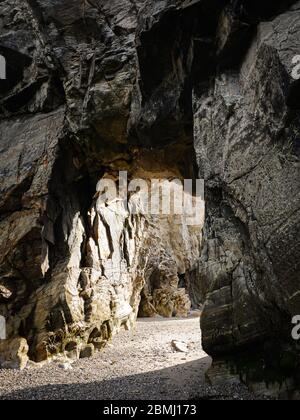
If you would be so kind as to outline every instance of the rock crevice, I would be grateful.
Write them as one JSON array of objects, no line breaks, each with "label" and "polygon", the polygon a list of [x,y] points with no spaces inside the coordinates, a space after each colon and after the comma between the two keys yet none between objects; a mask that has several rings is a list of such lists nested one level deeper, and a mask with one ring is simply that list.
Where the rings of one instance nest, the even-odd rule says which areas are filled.
[{"label": "rock crevice", "polygon": [[[0,82],[0,313],[7,319],[8,347],[14,349],[19,339],[21,355],[26,347],[21,339],[27,339],[30,357],[42,360],[60,351],[89,353],[101,347],[123,325],[129,328],[137,315],[164,315],[185,314],[192,305],[204,304],[202,320],[204,350],[216,358],[227,357],[241,373],[237,353],[246,352],[249,359],[261,360],[271,347],[276,346],[276,358],[284,376],[292,376],[291,371],[299,368],[297,343],[290,341],[291,318],[300,311],[299,286],[299,83],[293,77],[293,57],[299,54],[300,36],[299,19],[300,7],[298,1],[194,1],[164,0],[89,1],[3,0],[0,6],[0,53],[7,57],[9,78]],[[202,243],[202,220],[194,229],[172,217],[151,218],[131,210],[140,204],[140,196],[132,197],[128,208],[121,200],[100,203],[96,184],[103,179],[117,180],[119,171],[126,171],[129,179],[194,179],[199,177],[205,180],[207,210]],[[285,359],[292,361],[286,369]]]}]

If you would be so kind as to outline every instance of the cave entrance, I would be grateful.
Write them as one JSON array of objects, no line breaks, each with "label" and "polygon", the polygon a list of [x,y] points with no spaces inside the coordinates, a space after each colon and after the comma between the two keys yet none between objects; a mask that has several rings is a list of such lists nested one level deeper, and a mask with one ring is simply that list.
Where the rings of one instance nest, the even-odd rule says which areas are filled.
[{"label": "cave entrance", "polygon": [[176,215],[172,213],[168,215],[160,215],[153,218],[149,226],[147,245],[145,264],[143,271],[144,275],[144,285],[142,290],[138,313],[139,318],[143,318],[159,316],[167,318],[178,317],[187,317],[191,311],[200,311],[202,299],[199,264],[202,244],[202,232],[204,221],[204,201],[202,201],[198,216],[197,223],[190,223],[185,215]]},{"label": "cave entrance", "polygon": [[152,274],[146,281],[141,293],[141,299],[138,312],[138,318],[153,318],[158,316],[168,318],[188,317],[191,313],[195,312],[200,313],[202,307],[202,303],[200,289],[200,282],[198,270],[196,268],[183,274],[177,274],[171,277],[167,276],[156,267]]}]

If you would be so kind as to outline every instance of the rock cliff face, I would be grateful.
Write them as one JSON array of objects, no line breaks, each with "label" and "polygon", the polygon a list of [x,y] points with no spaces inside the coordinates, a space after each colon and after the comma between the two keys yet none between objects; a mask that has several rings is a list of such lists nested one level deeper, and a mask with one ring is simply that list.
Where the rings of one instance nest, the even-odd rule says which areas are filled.
[{"label": "rock cliff face", "polygon": [[248,19],[246,7],[234,9],[225,9],[221,16],[217,31],[218,46],[217,55],[218,68],[213,81],[194,94],[195,146],[200,172],[206,181],[207,215],[205,229],[205,242],[200,264],[201,277],[209,289],[202,318],[203,342],[206,351],[216,357],[225,355],[234,360],[236,351],[244,351],[242,371],[246,380],[259,381],[267,371],[272,373],[274,382],[287,374],[293,376],[299,365],[299,352],[291,337],[291,319],[300,311],[299,290],[299,258],[300,254],[299,233],[300,174],[299,167],[300,98],[299,83],[292,78],[292,59],[300,51],[300,6],[298,2],[294,7],[278,16],[269,13],[266,20],[258,23],[249,43],[237,47],[234,43],[234,37],[238,43],[249,38],[246,34],[252,24]]},{"label": "rock cliff face", "polygon": [[[0,361],[5,366],[23,366],[28,352],[31,359],[41,361],[64,350],[71,358],[89,354],[103,346],[121,326],[130,327],[135,320],[139,309],[142,315],[186,315],[190,309],[189,289],[194,305],[199,303],[192,290],[196,284],[203,220],[195,227],[187,226],[184,219],[176,220],[172,217],[149,217],[134,209],[140,205],[139,193],[131,195],[128,207],[121,198],[103,203],[97,185],[100,180],[117,180],[119,171],[127,171],[128,180],[140,178],[149,182],[153,178],[194,178],[195,161],[192,138],[192,124],[183,120],[179,103],[182,81],[175,91],[163,89],[164,94],[171,96],[166,104],[158,91],[159,102],[152,98],[153,82],[141,74],[139,56],[149,59],[147,48],[136,44],[148,31],[142,10],[142,2],[58,1],[32,1],[2,1],[0,7],[1,30],[0,39],[0,52],[7,60],[7,80],[1,81],[0,188],[0,313],[6,320],[7,340],[1,343]],[[159,121],[163,107],[166,117],[167,126],[161,130]],[[148,93],[141,93],[145,82]],[[138,24],[139,11],[142,19]]]},{"label": "rock cliff face", "polygon": [[[42,360],[60,350],[78,354],[87,346],[99,349],[123,324],[129,327],[137,315],[161,315],[185,314],[192,304],[205,303],[202,319],[203,343],[205,350],[216,358],[230,358],[240,370],[238,353],[245,352],[244,360],[266,360],[271,348],[274,367],[281,366],[284,375],[289,376],[298,363],[296,344],[290,341],[291,317],[300,313],[299,266],[299,143],[300,121],[299,82],[292,78],[293,57],[300,54],[300,3],[295,1],[231,1],[129,0],[117,1],[87,0],[8,0],[0,3],[0,53],[7,58],[7,80],[0,82],[1,131],[0,138],[0,312],[7,320],[8,348],[26,340],[31,358]],[[120,199],[101,205],[96,183],[104,179],[117,179],[119,171],[127,171],[129,179],[176,178],[205,178],[207,210],[201,256],[201,221],[194,228],[173,217],[149,217],[131,210],[140,199],[132,195],[128,208]]]}]

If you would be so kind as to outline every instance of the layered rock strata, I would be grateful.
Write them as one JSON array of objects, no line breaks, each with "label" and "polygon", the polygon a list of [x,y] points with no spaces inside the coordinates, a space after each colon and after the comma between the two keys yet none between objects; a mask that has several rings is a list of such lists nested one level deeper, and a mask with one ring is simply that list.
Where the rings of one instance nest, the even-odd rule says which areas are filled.
[{"label": "layered rock strata", "polygon": [[[0,150],[0,312],[8,321],[8,338],[26,338],[30,356],[40,361],[50,353],[89,344],[100,347],[121,324],[129,325],[137,314],[142,291],[141,313],[170,315],[185,312],[189,306],[185,286],[193,304],[205,303],[202,320],[203,346],[215,359],[222,359],[246,381],[257,381],[267,377],[271,383],[288,377],[292,388],[298,384],[299,351],[297,342],[291,340],[291,318],[300,313],[299,274],[299,86],[294,60],[300,53],[300,6],[298,1],[186,0],[103,1],[13,0],[0,3],[0,54],[7,56],[9,78],[0,82],[1,131]],[[191,231],[183,222],[180,234],[172,219],[148,220],[142,215],[132,214],[119,200],[103,207],[97,206],[96,184],[104,177],[117,177],[119,170],[128,172],[129,178],[201,178],[205,179],[207,208],[202,254],[197,250],[201,239],[200,228]]]},{"label": "layered rock strata", "polygon": [[[146,315],[186,315],[192,306],[184,282],[179,285],[181,278],[196,270],[200,249],[202,220],[197,228],[189,229],[183,220],[177,222],[130,211],[136,204],[131,197],[128,207],[121,199],[99,202],[97,182],[109,178],[118,181],[118,171],[127,171],[129,181],[139,176],[150,182],[152,178],[192,178],[194,174],[194,159],[191,124],[187,130],[181,120],[172,122],[173,131],[158,129],[162,104],[155,110],[145,104],[140,67],[142,50],[135,43],[145,22],[138,23],[138,16],[143,2],[62,1],[1,1],[0,10],[1,27],[0,52],[7,60],[7,79],[0,81],[1,132],[0,141],[0,315],[5,318],[7,339],[1,342],[1,362],[4,367],[24,367],[29,357],[36,361],[42,361],[62,352],[71,357],[85,356],[101,348],[123,326],[130,329],[138,313],[142,290],[154,312],[141,310]],[[179,90],[172,99],[175,107],[179,99]],[[154,275],[156,284],[151,285]]]}]

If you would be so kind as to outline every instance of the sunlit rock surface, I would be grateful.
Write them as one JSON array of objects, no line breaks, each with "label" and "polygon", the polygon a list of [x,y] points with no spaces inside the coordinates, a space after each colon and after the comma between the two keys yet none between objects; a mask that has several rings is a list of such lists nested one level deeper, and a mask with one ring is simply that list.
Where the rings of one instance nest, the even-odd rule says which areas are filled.
[{"label": "sunlit rock surface", "polygon": [[[7,340],[1,342],[1,364],[23,368],[27,359],[18,355],[26,352],[32,360],[41,361],[63,351],[70,357],[85,357],[102,348],[121,327],[131,328],[139,311],[148,317],[160,314],[164,316],[187,315],[191,307],[199,304],[196,297],[189,297],[196,286],[203,213],[194,227],[187,226],[184,220],[158,216],[153,218],[132,210],[136,204],[132,196],[127,207],[121,199],[99,203],[96,184],[107,177],[117,181],[119,170],[127,171],[129,180],[140,177],[150,182],[151,178],[176,179],[192,178],[196,175],[191,122],[183,122],[179,101],[181,87],[174,96],[170,88],[170,102],[164,110],[166,123],[172,125],[172,130],[159,128],[163,102],[157,110],[154,102],[147,106],[143,92],[139,56],[144,51],[137,48],[140,30],[145,31],[144,22],[138,23],[144,2],[131,2],[40,1],[2,1],[0,7],[1,30],[0,39],[0,53],[6,56],[8,79],[0,82],[1,131],[0,138],[0,314],[5,317]],[[173,107],[172,116],[168,116],[169,105]],[[146,125],[143,120],[147,112]]]},{"label": "sunlit rock surface", "polygon": [[[278,382],[285,376],[295,385],[299,363],[298,344],[291,340],[291,317],[300,312],[299,291],[299,120],[299,82],[292,77],[294,56],[300,53],[300,6],[298,1],[175,1],[80,1],[1,1],[0,54],[7,56],[9,78],[0,82],[0,139],[0,312],[7,320],[8,350],[12,339],[26,339],[30,358],[42,360],[58,352],[92,354],[94,348],[100,349],[121,326],[130,327],[137,315],[185,315],[191,306],[197,307],[204,303],[202,326],[204,349],[215,358],[225,360],[245,380],[259,381],[272,371],[270,382]],[[207,208],[203,244],[201,240],[201,221],[192,227],[174,217],[149,218],[141,213],[134,213],[120,200],[98,205],[97,183],[107,177],[117,180],[119,171],[127,171],[129,181],[136,178],[192,179],[199,177],[205,180]]]}]

